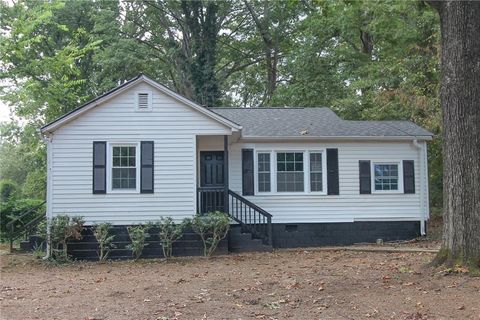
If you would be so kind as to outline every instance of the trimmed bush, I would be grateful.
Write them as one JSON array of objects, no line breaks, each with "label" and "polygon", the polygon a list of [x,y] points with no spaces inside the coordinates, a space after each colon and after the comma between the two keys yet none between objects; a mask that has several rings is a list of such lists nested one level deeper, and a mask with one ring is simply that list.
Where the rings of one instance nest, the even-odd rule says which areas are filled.
[{"label": "trimmed bush", "polygon": [[57,262],[65,262],[69,261],[67,244],[69,240],[81,240],[82,236],[81,233],[84,225],[84,221],[82,217],[72,217],[65,215],[58,215],[60,216],[53,217],[47,224],[50,229],[50,237],[45,236],[49,242],[51,250],[51,259]]},{"label": "trimmed bush", "polygon": [[129,244],[126,248],[132,250],[132,255],[136,261],[139,259],[142,253],[144,248],[147,244],[145,243],[147,238],[150,236],[147,232],[151,226],[149,225],[146,226],[142,225],[135,226],[129,226],[127,229],[131,240],[131,244]]},{"label": "trimmed bush", "polygon": [[202,215],[197,215],[192,219],[186,219],[186,223],[192,226],[193,231],[200,235],[204,246],[204,256],[210,257],[216,249],[220,241],[227,236],[230,225],[230,220],[229,216],[225,213],[220,212],[216,211]]},{"label": "trimmed bush", "polygon": [[93,233],[99,245],[99,249],[98,254],[100,262],[104,262],[107,258],[110,250],[116,247],[113,243],[113,239],[115,238],[115,235],[110,235],[110,231],[113,226],[109,223],[102,223],[93,226]]},{"label": "trimmed bush", "polygon": [[172,255],[172,247],[173,243],[181,237],[183,233],[184,224],[176,224],[171,217],[163,218],[163,217],[157,225],[159,229],[159,235],[160,241],[165,258],[170,258]]}]

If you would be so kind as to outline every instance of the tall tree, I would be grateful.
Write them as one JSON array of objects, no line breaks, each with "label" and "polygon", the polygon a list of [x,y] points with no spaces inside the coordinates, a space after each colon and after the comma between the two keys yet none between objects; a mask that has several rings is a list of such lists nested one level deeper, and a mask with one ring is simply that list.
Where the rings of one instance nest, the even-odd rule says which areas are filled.
[{"label": "tall tree", "polygon": [[209,106],[218,106],[220,96],[218,84],[215,71],[217,62],[217,40],[219,24],[217,20],[218,18],[218,5],[213,1],[207,1],[205,5],[199,1],[190,1],[182,0],[181,5],[188,33],[185,34],[190,41],[193,54],[188,64],[196,98],[199,103]]},{"label": "tall tree", "polygon": [[442,39],[441,43],[442,51],[441,56],[442,78],[440,93],[440,98],[443,114],[444,205],[444,229],[442,249],[437,258],[437,262],[462,262],[480,267],[480,83],[480,2],[440,1],[431,1],[430,4],[439,12]]}]

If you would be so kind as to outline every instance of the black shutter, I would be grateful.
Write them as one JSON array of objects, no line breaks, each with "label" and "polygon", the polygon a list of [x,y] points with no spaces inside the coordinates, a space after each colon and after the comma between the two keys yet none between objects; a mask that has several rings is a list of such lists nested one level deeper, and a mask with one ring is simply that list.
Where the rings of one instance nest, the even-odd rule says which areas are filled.
[{"label": "black shutter", "polygon": [[93,194],[105,194],[106,192],[106,141],[94,141],[93,144]]},{"label": "black shutter", "polygon": [[327,149],[327,183],[328,195],[339,195],[339,181],[338,158],[338,149]]},{"label": "black shutter", "polygon": [[371,170],[370,161],[368,160],[360,160],[359,163],[359,172],[360,190],[360,194],[371,194]]},{"label": "black shutter", "polygon": [[141,155],[140,188],[141,193],[154,193],[154,141],[141,141]]},{"label": "black shutter", "polygon": [[414,194],[415,192],[415,186],[414,165],[414,161],[412,160],[404,160],[403,163],[403,173],[404,193],[407,194]]},{"label": "black shutter", "polygon": [[254,154],[253,149],[242,149],[242,194],[245,196],[254,195]]}]

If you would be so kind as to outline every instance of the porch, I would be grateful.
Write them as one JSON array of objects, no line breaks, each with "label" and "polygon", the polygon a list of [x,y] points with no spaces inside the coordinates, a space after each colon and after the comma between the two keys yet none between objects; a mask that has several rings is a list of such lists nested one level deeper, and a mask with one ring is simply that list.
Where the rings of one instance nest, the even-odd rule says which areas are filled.
[{"label": "porch", "polygon": [[[261,239],[263,244],[271,246],[273,242],[272,239],[272,215],[263,209],[259,207],[238,193],[229,188],[229,170],[230,155],[229,148],[235,137],[226,135],[222,136],[196,136],[196,165],[197,169],[196,182],[197,191],[196,196],[196,206],[198,214],[204,214],[210,212],[218,211],[227,213],[237,225],[236,228],[241,228],[241,233],[250,233],[254,239]],[[253,162],[246,166],[242,164],[242,175],[250,173],[253,173]]]}]

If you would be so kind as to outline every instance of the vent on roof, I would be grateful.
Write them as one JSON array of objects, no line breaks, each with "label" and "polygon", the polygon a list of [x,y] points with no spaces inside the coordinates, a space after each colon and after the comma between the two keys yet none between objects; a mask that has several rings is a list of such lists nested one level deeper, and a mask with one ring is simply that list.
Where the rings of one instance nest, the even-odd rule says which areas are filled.
[{"label": "vent on roof", "polygon": [[136,98],[136,109],[139,111],[147,111],[151,110],[152,106],[152,100],[151,93],[147,92],[138,92]]}]

